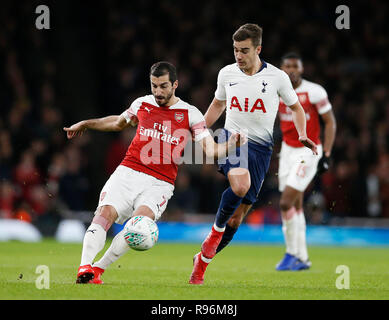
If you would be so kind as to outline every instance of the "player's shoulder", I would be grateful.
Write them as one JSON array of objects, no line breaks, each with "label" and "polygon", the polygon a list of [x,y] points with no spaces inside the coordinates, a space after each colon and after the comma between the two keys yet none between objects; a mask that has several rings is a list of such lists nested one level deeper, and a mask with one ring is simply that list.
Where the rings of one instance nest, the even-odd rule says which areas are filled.
[{"label": "player's shoulder", "polygon": [[152,94],[148,94],[148,95],[141,96],[134,100],[135,101],[142,103],[144,102],[150,104],[154,104],[156,103],[153,95]]},{"label": "player's shoulder", "polygon": [[170,109],[174,110],[175,109],[181,109],[186,110],[190,113],[196,112],[195,113],[199,112],[201,113],[199,109],[195,106],[179,98],[179,100],[177,103],[170,107]]},{"label": "player's shoulder", "polygon": [[153,95],[143,95],[145,96],[140,96],[134,99],[130,104],[132,108],[139,108],[144,102],[150,104],[155,104],[155,101]]},{"label": "player's shoulder", "polygon": [[180,99],[177,103],[169,108],[172,110],[187,110],[189,121],[191,125],[198,122],[204,121],[204,116],[202,112],[195,106],[181,99]]},{"label": "player's shoulder", "polygon": [[266,67],[265,69],[268,76],[276,77],[277,79],[286,81],[290,81],[288,75],[284,71],[270,63],[266,62]]},{"label": "player's shoulder", "polygon": [[263,75],[276,81],[274,82],[276,86],[280,88],[290,87],[292,86],[290,80],[290,79],[286,72],[285,72],[279,68],[270,63],[266,63],[265,74]]},{"label": "player's shoulder", "polygon": [[308,92],[310,95],[317,96],[326,96],[327,94],[327,93],[323,86],[319,84],[308,80],[303,78],[302,81],[301,85],[298,89]]},{"label": "player's shoulder", "polygon": [[221,67],[220,72],[237,71],[238,68],[236,63],[233,63],[226,65],[222,68]]},{"label": "player's shoulder", "polygon": [[226,76],[236,74],[241,72],[236,63],[231,63],[233,64],[229,64],[223,67],[219,70],[219,76]]},{"label": "player's shoulder", "polygon": [[266,70],[269,72],[282,73],[283,71],[279,68],[268,62],[263,62],[266,63]]},{"label": "player's shoulder", "polygon": [[265,63],[264,70],[266,70],[267,73],[273,73],[278,75],[282,75],[283,73],[287,74],[279,68],[268,62],[266,62],[262,60],[263,63]]},{"label": "player's shoulder", "polygon": [[324,88],[321,84],[308,80],[304,78],[302,80],[302,85],[308,87],[308,88],[317,89],[324,89]]}]

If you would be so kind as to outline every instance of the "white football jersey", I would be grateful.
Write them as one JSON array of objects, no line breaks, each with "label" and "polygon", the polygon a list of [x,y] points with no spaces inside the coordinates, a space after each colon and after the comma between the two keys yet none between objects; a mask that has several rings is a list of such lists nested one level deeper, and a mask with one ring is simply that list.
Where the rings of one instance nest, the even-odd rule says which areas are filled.
[{"label": "white football jersey", "polygon": [[257,73],[251,76],[247,75],[240,69],[236,63],[228,65],[221,69],[218,76],[217,88],[214,96],[218,100],[226,101],[226,114],[225,129],[234,132],[234,131],[247,130],[248,138],[253,141],[262,145],[273,145],[273,132],[274,124],[278,110],[280,98],[280,96],[287,106],[293,105],[299,100],[293,88],[291,82],[288,76],[285,72],[270,64],[262,61],[262,67]]}]

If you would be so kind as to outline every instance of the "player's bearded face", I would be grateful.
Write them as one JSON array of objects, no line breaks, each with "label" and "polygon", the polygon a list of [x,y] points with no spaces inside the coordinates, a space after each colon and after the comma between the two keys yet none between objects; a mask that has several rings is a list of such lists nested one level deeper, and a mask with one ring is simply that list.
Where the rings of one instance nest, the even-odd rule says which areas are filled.
[{"label": "player's bearded face", "polygon": [[169,75],[165,75],[160,77],[151,76],[151,87],[152,93],[157,103],[161,106],[165,106],[168,104],[172,97],[175,91],[176,87],[176,83],[172,84],[169,79]]},{"label": "player's bearded face", "polygon": [[171,90],[167,92],[161,93],[163,92],[159,92],[155,94],[154,95],[155,99],[158,104],[158,105],[162,106],[167,105],[168,102],[171,98],[173,94],[173,90],[171,87]]}]

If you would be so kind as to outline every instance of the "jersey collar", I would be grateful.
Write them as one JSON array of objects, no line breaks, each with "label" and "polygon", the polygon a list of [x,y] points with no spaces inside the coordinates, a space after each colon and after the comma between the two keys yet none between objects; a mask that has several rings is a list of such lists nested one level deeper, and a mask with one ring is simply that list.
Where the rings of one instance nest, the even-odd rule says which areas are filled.
[{"label": "jersey collar", "polygon": [[260,58],[261,63],[262,63],[261,67],[257,73],[261,72],[264,68],[267,68],[267,64],[264,60]]}]

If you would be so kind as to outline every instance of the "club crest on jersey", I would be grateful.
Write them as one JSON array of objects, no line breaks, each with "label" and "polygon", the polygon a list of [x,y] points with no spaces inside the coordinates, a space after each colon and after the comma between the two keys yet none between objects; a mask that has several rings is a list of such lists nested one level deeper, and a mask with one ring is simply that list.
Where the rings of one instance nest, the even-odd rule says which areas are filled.
[{"label": "club crest on jersey", "polygon": [[262,92],[263,93],[267,92],[266,91],[266,87],[268,84],[269,83],[265,83],[263,80],[262,82],[262,87],[263,85]]},{"label": "club crest on jersey", "polygon": [[181,123],[184,119],[184,113],[180,112],[176,112],[174,115],[175,120],[179,123]]}]

